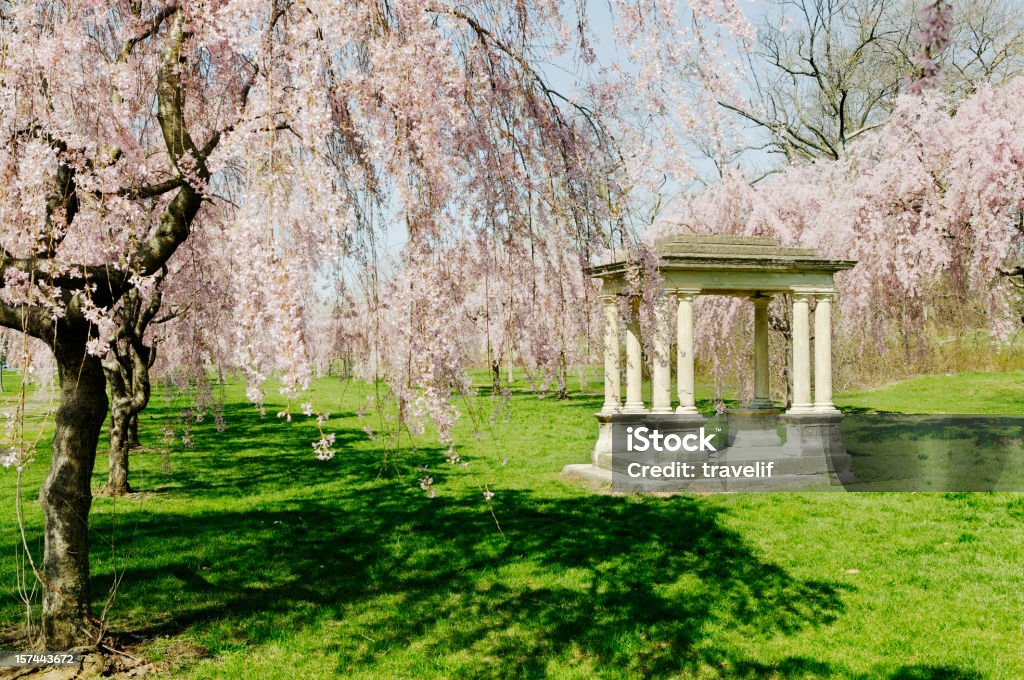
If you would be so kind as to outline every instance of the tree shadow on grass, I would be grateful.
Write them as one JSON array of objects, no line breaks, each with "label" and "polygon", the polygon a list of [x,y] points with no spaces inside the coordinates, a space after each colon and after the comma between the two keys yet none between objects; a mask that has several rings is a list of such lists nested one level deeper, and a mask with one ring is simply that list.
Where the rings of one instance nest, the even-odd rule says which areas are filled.
[{"label": "tree shadow on grass", "polygon": [[853,459],[853,470],[860,483],[875,484],[892,490],[923,491],[1015,491],[1024,489],[1024,470],[1015,463],[1024,442],[1024,417],[999,415],[873,414],[851,415],[844,419],[842,427],[844,442]]},{"label": "tree shadow on grass", "polygon": [[[133,611],[167,613],[157,625],[135,627],[134,633],[146,637],[178,633],[189,627],[228,626],[236,618],[240,629],[228,634],[257,645],[287,629],[299,629],[325,617],[354,627],[329,644],[340,672],[371,665],[388,649],[416,644],[427,659],[469,650],[467,673],[479,677],[534,676],[543,675],[549,662],[566,662],[574,653],[599,665],[650,675],[681,673],[718,660],[711,634],[716,629],[752,636],[789,635],[805,627],[829,624],[842,610],[842,585],[824,580],[801,580],[757,556],[736,533],[719,524],[718,511],[693,498],[639,500],[618,497],[542,498],[527,492],[504,492],[496,504],[504,538],[478,500],[425,499],[421,494],[386,481],[347,491],[342,498],[311,498],[267,506],[255,511],[146,515],[133,524],[134,552],[160,556],[128,567],[123,597]],[[94,591],[106,592],[110,578],[97,577]],[[251,626],[252,617],[274,622],[267,627]],[[365,627],[371,633],[365,639],[354,634]]]},{"label": "tree shadow on grass", "polygon": [[[208,416],[191,427],[192,447],[182,447],[180,424],[171,443],[162,442],[154,424],[164,425],[175,422],[181,409],[166,407],[151,407],[143,414],[144,444],[163,444],[165,449],[151,448],[133,452],[133,470],[139,457],[152,456],[163,458],[160,467],[167,470],[152,471],[142,478],[133,473],[132,484],[140,489],[153,492],[175,491],[196,497],[242,496],[258,492],[262,489],[322,481],[321,467],[315,464],[312,444],[319,436],[311,418],[299,416],[290,424],[270,415],[261,418],[253,405],[228,404],[224,408],[225,430],[217,431],[213,417]],[[335,449],[346,451],[356,444],[368,440],[367,434],[358,429],[335,427],[336,423],[355,417],[353,413],[344,412],[332,415],[326,427],[335,435]],[[101,451],[94,475],[106,476],[105,452]]]},{"label": "tree shadow on grass", "polygon": [[[770,665],[744,657],[723,638],[765,640],[832,623],[842,614],[845,585],[828,579],[801,579],[763,558],[720,518],[723,511],[696,497],[545,496],[529,491],[504,491],[493,501],[502,534],[476,492],[466,500],[455,479],[446,498],[448,467],[433,473],[442,497],[429,501],[411,479],[378,478],[380,452],[365,446],[342,450],[330,466],[314,464],[292,430],[238,417],[231,427],[248,442],[242,454],[235,439],[181,462],[180,496],[223,500],[223,510],[150,509],[119,520],[103,512],[94,517],[92,529],[99,535],[111,535],[115,520],[131,535],[132,558],[124,575],[114,630],[149,638],[185,632],[219,641],[225,647],[265,643],[308,631],[323,638],[319,650],[342,677],[356,670],[373,671],[383,656],[415,646],[419,660],[450,660],[441,673],[480,677],[540,677],[554,668],[606,669],[643,676],[691,675],[711,668],[728,677],[857,677],[846,668],[799,655]],[[944,667],[904,667],[893,678],[973,678]],[[92,592],[107,593],[112,580],[108,570],[97,570]],[[93,560],[109,564],[109,546],[95,545]],[[365,435],[353,429],[338,432],[341,439],[354,444]],[[294,492],[283,501],[276,494],[283,489]]]},{"label": "tree shadow on grass", "polygon": [[[391,649],[416,646],[427,660],[463,652],[462,674],[477,677],[543,677],[551,663],[567,663],[574,655],[599,667],[649,676],[685,675],[711,665],[730,677],[857,676],[846,669],[806,657],[790,657],[773,666],[737,656],[714,638],[723,631],[749,639],[766,639],[832,623],[843,611],[842,592],[850,586],[823,579],[800,579],[757,556],[738,534],[721,525],[717,510],[694,498],[636,499],[601,496],[568,499],[538,498],[528,492],[504,492],[496,508],[506,536],[502,537],[476,501],[436,500],[393,486],[352,490],[341,506],[328,497],[251,511],[153,516],[136,526],[136,550],[164,550],[158,564],[128,567],[126,584],[145,584],[126,594],[134,610],[170,613],[157,625],[135,627],[134,634],[150,637],[215,626],[234,643],[261,644],[289,631],[337,620],[343,631],[326,641],[324,651],[342,675],[370,668]],[[893,678],[967,678],[975,676],[944,667],[905,668]],[[101,577],[96,589],[110,585]]]},{"label": "tree shadow on grass", "polygon": [[984,677],[977,671],[932,665],[909,665],[898,668],[890,677],[891,680],[980,680]]}]

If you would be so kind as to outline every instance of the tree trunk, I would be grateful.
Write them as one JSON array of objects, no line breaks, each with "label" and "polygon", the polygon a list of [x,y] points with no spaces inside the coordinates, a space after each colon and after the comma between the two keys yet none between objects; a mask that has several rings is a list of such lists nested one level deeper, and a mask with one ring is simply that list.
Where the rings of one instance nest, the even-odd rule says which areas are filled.
[{"label": "tree trunk", "polygon": [[564,400],[568,398],[567,377],[568,367],[564,351],[560,352],[557,368],[557,383],[558,387],[557,398],[559,400]]},{"label": "tree trunk", "polygon": [[107,410],[105,376],[99,359],[85,354],[85,337],[68,333],[72,337],[60,336],[54,348],[61,388],[61,400],[56,414],[50,471],[41,489],[40,499],[45,519],[43,574],[45,580],[42,604],[42,641],[46,650],[55,651],[92,643],[94,630],[91,620],[88,517],[92,498],[90,484],[95,460],[97,443]]},{"label": "tree trunk", "polygon": [[117,370],[106,370],[106,377],[111,387],[111,407],[109,433],[109,457],[108,480],[102,491],[105,495],[122,496],[132,492],[128,481],[130,441],[130,422],[133,415],[130,406],[132,399],[125,381]]},{"label": "tree trunk", "polygon": [[138,422],[139,414],[135,413],[130,418],[128,426],[128,441],[129,447],[133,449],[141,447],[141,443],[138,434]]},{"label": "tree trunk", "polygon": [[492,395],[496,395],[500,393],[501,389],[501,377],[500,364],[496,359],[491,362],[492,374]]},{"label": "tree trunk", "polygon": [[108,482],[103,491],[108,495],[122,496],[132,492],[128,481],[130,449],[138,445],[137,429],[138,416],[148,403],[150,395],[149,369],[155,357],[155,346],[146,346],[143,341],[146,330],[160,308],[161,298],[159,290],[148,305],[143,308],[137,288],[125,294],[120,312],[121,326],[111,346],[113,358],[103,364],[112,399],[109,439],[109,469]]},{"label": "tree trunk", "polygon": [[129,432],[131,417],[131,413],[122,407],[118,407],[118,400],[115,399],[111,415],[108,481],[104,490],[108,495],[115,496],[126,495],[132,491],[128,482],[130,445]]}]

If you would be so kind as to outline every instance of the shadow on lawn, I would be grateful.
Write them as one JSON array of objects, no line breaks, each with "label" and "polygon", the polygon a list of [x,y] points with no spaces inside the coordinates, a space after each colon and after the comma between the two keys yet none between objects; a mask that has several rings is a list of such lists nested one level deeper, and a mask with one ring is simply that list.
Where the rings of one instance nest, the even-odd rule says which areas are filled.
[{"label": "shadow on lawn", "polygon": [[[224,408],[225,431],[219,433],[211,416],[192,426],[193,448],[183,448],[180,443],[181,425],[177,422],[180,408],[150,407],[144,412],[141,426],[154,429],[176,422],[176,434],[171,454],[167,457],[167,472],[149,472],[147,492],[181,491],[191,496],[242,496],[273,488],[322,481],[322,467],[312,463],[311,444],[319,437],[311,419],[299,415],[293,423],[281,422],[272,412],[261,418],[253,405],[228,404]],[[361,430],[333,427],[336,421],[355,417],[353,413],[333,413],[327,427],[335,436],[335,448],[342,451],[369,438]],[[166,445],[159,440],[159,435],[150,433],[145,439],[159,446],[151,455],[164,457],[161,452]],[[106,475],[105,451],[101,450],[95,473]],[[101,448],[105,445],[101,436]]]},{"label": "shadow on lawn", "polygon": [[[135,633],[148,636],[176,633],[194,623],[266,613],[281,625],[301,627],[320,608],[341,619],[348,608],[366,605],[367,598],[384,597],[368,633],[374,643],[343,641],[334,646],[342,669],[372,663],[387,648],[417,643],[428,658],[466,648],[481,662],[471,675],[501,677],[518,667],[525,676],[542,674],[549,660],[561,657],[570,646],[604,666],[627,668],[645,674],[664,674],[692,668],[696,662],[731,663],[707,645],[705,628],[714,624],[751,635],[784,634],[831,622],[842,609],[838,583],[795,579],[778,566],[759,560],[736,534],[719,525],[713,512],[692,498],[638,503],[612,496],[551,500],[520,492],[503,492],[497,511],[508,540],[503,540],[478,504],[439,499],[431,503],[393,488],[357,490],[348,496],[358,513],[341,511],[330,499],[305,501],[295,508],[145,518],[133,528],[136,552],[172,540],[181,559],[152,569],[128,568],[126,583],[153,583],[173,576],[172,592],[191,591],[185,601],[207,601],[197,608],[171,611],[171,622]],[[133,591],[131,605],[158,612],[174,604],[160,600],[169,584],[165,581],[159,592]],[[216,563],[204,566],[183,557],[211,543],[218,545]],[[504,569],[538,574],[512,587],[498,572]],[[287,567],[258,585],[256,575],[283,562]],[[582,578],[583,584],[558,585],[567,569]],[[432,630],[450,616],[458,619],[441,637]],[[257,629],[248,641],[257,644],[276,631]]]},{"label": "shadow on lawn", "polygon": [[[247,440],[251,456],[242,457],[223,448],[181,462],[185,495],[225,496],[301,487],[307,492],[286,501],[260,503],[258,509],[192,513],[144,512],[130,520],[134,554],[154,556],[145,566],[129,564],[122,601],[141,620],[160,621],[131,631],[146,638],[214,627],[235,643],[258,644],[287,632],[337,622],[324,643],[339,672],[371,668],[387,651],[415,645],[422,659],[439,659],[462,651],[460,673],[476,677],[544,676],[550,663],[571,664],[573,659],[648,676],[687,674],[709,665],[728,677],[851,675],[847,670],[804,657],[791,657],[772,667],[734,656],[710,637],[718,631],[761,640],[831,623],[843,611],[842,584],[828,580],[796,578],[779,566],[761,559],[740,535],[721,524],[718,510],[698,498],[548,497],[525,491],[503,491],[494,501],[504,538],[476,495],[470,500],[444,498],[444,470],[433,473],[443,497],[428,501],[411,478],[376,480],[380,452],[344,449],[330,466],[311,464],[305,444],[284,428],[278,431],[253,418],[238,417],[226,433]],[[897,671],[900,678],[967,678],[954,669],[909,667]],[[99,534],[110,531],[109,516],[100,515],[93,526]],[[339,434],[340,441],[355,442],[366,435],[353,429]],[[95,577],[94,593],[107,592],[110,577]]]},{"label": "shadow on lawn", "polygon": [[[601,410],[604,402],[604,393],[592,390],[583,392],[577,391],[571,391],[564,397],[559,398],[554,391],[550,391],[540,396],[528,386],[518,385],[511,389],[511,397],[516,398],[522,398],[534,400],[548,400],[571,404],[578,407],[588,406],[586,413],[596,413]],[[714,415],[718,399],[708,397],[696,399],[695,405],[699,412],[706,415]],[[477,385],[475,389],[478,397],[485,399],[490,399],[494,397],[494,389],[489,385]],[[722,401],[727,408],[742,408],[745,404],[732,398],[726,398]],[[870,409],[860,409],[854,408],[854,410],[866,412]],[[649,401],[649,395],[644,398]]]}]

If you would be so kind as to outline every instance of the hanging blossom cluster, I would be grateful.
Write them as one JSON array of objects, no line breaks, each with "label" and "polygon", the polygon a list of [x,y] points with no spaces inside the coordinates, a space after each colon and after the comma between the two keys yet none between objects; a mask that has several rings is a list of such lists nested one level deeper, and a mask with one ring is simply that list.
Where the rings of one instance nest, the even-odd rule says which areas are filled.
[{"label": "hanging blossom cluster", "polygon": [[[416,163],[395,169],[402,156],[375,158],[377,133],[367,145],[339,147],[340,166],[362,168],[357,181],[367,188],[388,177],[405,175],[393,188],[401,206],[383,220],[400,222],[410,240],[399,261],[399,274],[382,285],[375,275],[360,295],[365,312],[345,323],[344,355],[352,355],[362,375],[387,380],[401,422],[418,434],[430,420],[447,442],[459,412],[452,404],[453,395],[472,393],[466,367],[477,361],[522,367],[536,389],[564,394],[570,371],[591,362],[600,346],[595,289],[581,270],[601,249],[633,250],[626,187],[655,187],[666,167],[683,168],[678,139],[668,133],[656,141],[636,130],[680,130],[650,123],[678,107],[691,95],[664,87],[667,78],[716,43],[699,40],[696,33],[713,24],[746,36],[750,31],[734,3],[700,3],[690,10],[660,2],[614,2],[616,36],[643,71],[635,75],[612,67],[589,73],[598,76],[576,92],[558,93],[530,63],[535,54],[549,60],[596,39],[583,15],[571,22],[553,3],[518,4],[519,21],[504,24],[497,4],[469,3],[455,7],[431,7],[432,23],[398,3],[389,13],[397,28],[386,36],[389,42],[413,40],[419,32],[443,30],[449,41],[466,46],[459,58],[437,49],[426,56],[413,47],[387,64],[370,63],[374,76],[386,69],[396,80],[371,98],[361,94],[372,81],[369,73],[347,90],[350,99],[335,103],[347,116],[364,115],[384,97],[399,104]],[[421,76],[428,65],[436,88],[425,102],[407,103],[420,91],[405,78]],[[549,45],[508,60],[515,47],[542,35]],[[362,267],[373,257],[360,252],[356,257]],[[424,107],[432,111],[429,122],[422,117]],[[592,53],[582,63],[594,65]]]},{"label": "hanging blossom cluster", "polygon": [[921,45],[921,51],[912,57],[911,61],[917,70],[915,76],[907,85],[908,92],[919,94],[939,84],[941,73],[941,64],[940,57],[950,44],[953,21],[953,4],[945,0],[935,0],[922,6],[917,15],[920,27],[914,36]]},{"label": "hanging blossom cluster", "polygon": [[495,245],[479,240],[439,250],[407,249],[400,276],[384,290],[378,305],[367,309],[366,330],[371,348],[370,361],[360,363],[360,370],[369,377],[382,367],[403,418],[419,434],[429,419],[437,427],[443,441],[449,441],[458,412],[451,404],[452,396],[475,394],[467,372],[470,365],[488,364],[500,370],[512,363],[523,370],[537,391],[565,393],[570,370],[581,371],[597,354],[594,283],[584,277],[583,264],[568,244],[538,238],[527,244]]},{"label": "hanging blossom cluster", "polygon": [[462,246],[453,255],[470,276],[463,312],[473,321],[476,363],[502,367],[516,366],[521,368],[534,389],[542,394],[551,391],[564,396],[570,372],[581,373],[598,355],[600,322],[596,315],[596,284],[583,274],[585,263],[565,237],[552,236],[498,245],[477,241]]},{"label": "hanging blossom cluster", "polygon": [[0,412],[0,467],[22,469],[34,459],[39,437],[26,430],[26,415],[49,417],[52,413],[55,374],[53,358],[43,343],[10,330],[0,328],[0,354],[6,362],[6,369],[20,371],[19,383],[12,391],[11,377],[5,377],[5,392],[15,392],[14,402]]},{"label": "hanging blossom cluster", "polygon": [[432,422],[442,443],[451,441],[452,430],[459,414],[451,399],[453,393],[469,394],[473,391],[468,366],[472,328],[471,320],[459,313],[471,273],[461,267],[459,262],[441,258],[425,249],[409,248],[402,272],[384,291],[378,308],[371,310],[376,328],[371,340],[372,356],[388,382],[400,421],[414,434],[423,434],[428,422]]}]

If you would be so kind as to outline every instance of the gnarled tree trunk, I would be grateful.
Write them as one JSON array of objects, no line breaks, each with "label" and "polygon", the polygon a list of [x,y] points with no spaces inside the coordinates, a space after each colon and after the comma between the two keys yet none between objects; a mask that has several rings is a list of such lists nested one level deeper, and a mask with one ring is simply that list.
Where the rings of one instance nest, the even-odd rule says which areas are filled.
[{"label": "gnarled tree trunk", "polygon": [[[111,391],[112,400],[109,439],[109,476],[103,493],[114,496],[124,495],[132,492],[128,479],[130,450],[137,444],[137,415],[148,405],[151,389],[149,370],[155,358],[155,347],[144,344],[144,334],[160,308],[162,296],[158,290],[147,306],[143,307],[139,291],[133,288],[124,295],[119,313],[121,323],[111,347],[112,359],[103,365]],[[157,287],[164,277],[162,272],[157,278]]]},{"label": "gnarled tree trunk", "polygon": [[109,430],[109,464],[108,481],[104,488],[104,493],[115,496],[128,494],[132,491],[128,480],[130,444],[129,431],[132,414],[129,406],[131,399],[127,386],[118,370],[107,371],[107,377],[111,387],[111,410]]},{"label": "gnarled tree trunk", "polygon": [[85,353],[85,335],[68,332],[59,335],[54,348],[60,381],[61,399],[56,415],[50,471],[40,491],[40,500],[45,518],[44,556],[42,569],[45,582],[42,603],[42,642],[47,650],[65,650],[91,641],[95,629],[91,623],[88,517],[92,498],[90,485],[96,454],[96,446],[107,409],[104,373],[99,359]]}]

